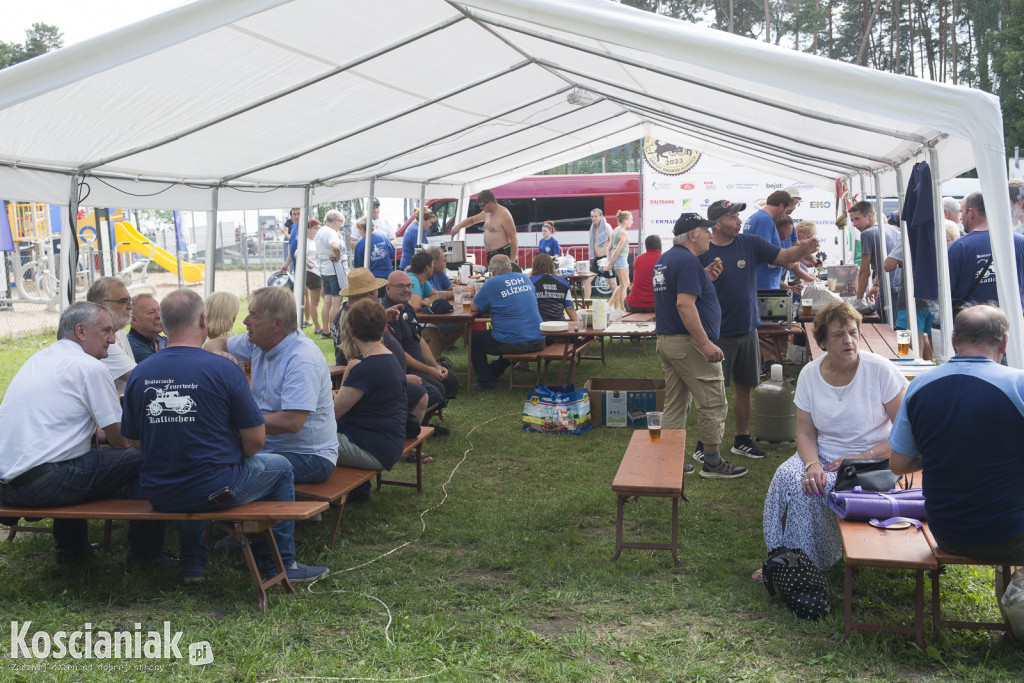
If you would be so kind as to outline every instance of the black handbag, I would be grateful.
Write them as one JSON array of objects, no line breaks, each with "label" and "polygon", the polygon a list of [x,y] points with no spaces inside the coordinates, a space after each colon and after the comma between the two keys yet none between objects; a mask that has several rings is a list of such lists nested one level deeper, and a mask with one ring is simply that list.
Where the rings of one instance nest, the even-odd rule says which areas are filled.
[{"label": "black handbag", "polygon": [[779,595],[788,609],[801,619],[813,620],[828,615],[831,609],[829,588],[825,575],[802,550],[782,547],[772,550],[762,568],[762,575],[765,586],[770,595]]},{"label": "black handbag", "polygon": [[877,459],[848,459],[843,461],[837,475],[834,491],[851,491],[859,487],[864,491],[887,492],[895,488],[899,477],[890,470],[889,458],[879,458]]}]

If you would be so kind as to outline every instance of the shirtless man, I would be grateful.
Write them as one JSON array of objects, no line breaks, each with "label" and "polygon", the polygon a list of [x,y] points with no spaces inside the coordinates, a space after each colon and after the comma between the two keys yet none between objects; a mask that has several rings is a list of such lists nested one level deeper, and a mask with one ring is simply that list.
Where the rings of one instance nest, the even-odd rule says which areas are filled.
[{"label": "shirtless man", "polygon": [[476,200],[483,212],[466,219],[454,226],[451,233],[451,240],[464,228],[483,222],[484,247],[487,253],[487,262],[496,255],[501,254],[508,256],[513,262],[513,271],[522,272],[517,264],[518,256],[518,240],[514,222],[509,210],[498,204],[492,191],[483,189],[477,196]]}]

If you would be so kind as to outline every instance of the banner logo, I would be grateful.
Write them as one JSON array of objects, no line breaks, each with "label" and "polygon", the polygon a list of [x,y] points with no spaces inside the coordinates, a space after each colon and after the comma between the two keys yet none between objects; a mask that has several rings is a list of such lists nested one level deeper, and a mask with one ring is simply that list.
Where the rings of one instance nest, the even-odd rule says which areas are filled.
[{"label": "banner logo", "polygon": [[656,170],[667,175],[676,175],[684,173],[692,168],[697,162],[701,156],[700,152],[679,147],[669,143],[649,137],[644,139],[644,155],[649,164]]}]

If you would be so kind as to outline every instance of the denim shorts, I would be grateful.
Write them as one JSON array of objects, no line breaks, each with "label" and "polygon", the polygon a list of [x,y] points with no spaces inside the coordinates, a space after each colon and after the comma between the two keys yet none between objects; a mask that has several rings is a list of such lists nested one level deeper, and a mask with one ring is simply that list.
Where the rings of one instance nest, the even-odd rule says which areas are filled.
[{"label": "denim shorts", "polygon": [[341,290],[337,275],[322,275],[323,291],[324,296],[338,296]]}]

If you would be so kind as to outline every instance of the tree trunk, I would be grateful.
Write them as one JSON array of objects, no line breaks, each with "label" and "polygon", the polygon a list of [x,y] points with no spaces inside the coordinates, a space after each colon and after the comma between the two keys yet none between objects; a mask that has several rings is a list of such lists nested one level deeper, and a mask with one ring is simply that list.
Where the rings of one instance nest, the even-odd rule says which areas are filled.
[{"label": "tree trunk", "polygon": [[[818,55],[818,43],[819,27],[816,25],[814,29],[812,47],[812,54]],[[820,0],[815,0],[815,9],[818,10],[820,9]]]},{"label": "tree trunk", "polygon": [[734,33],[734,0],[729,0],[728,5],[728,33]]},{"label": "tree trunk", "polygon": [[765,39],[766,43],[770,43],[770,24],[771,20],[770,9],[770,0],[764,0],[765,31]]},{"label": "tree trunk", "polygon": [[873,25],[881,4],[881,0],[875,0],[874,6],[871,11],[870,15],[866,20],[857,56],[855,63],[864,67],[866,50]]},{"label": "tree trunk", "polygon": [[952,82],[955,86],[958,81],[958,67],[956,17],[957,19],[956,8],[956,0],[952,0],[951,6],[950,17],[951,51],[952,77]]}]

